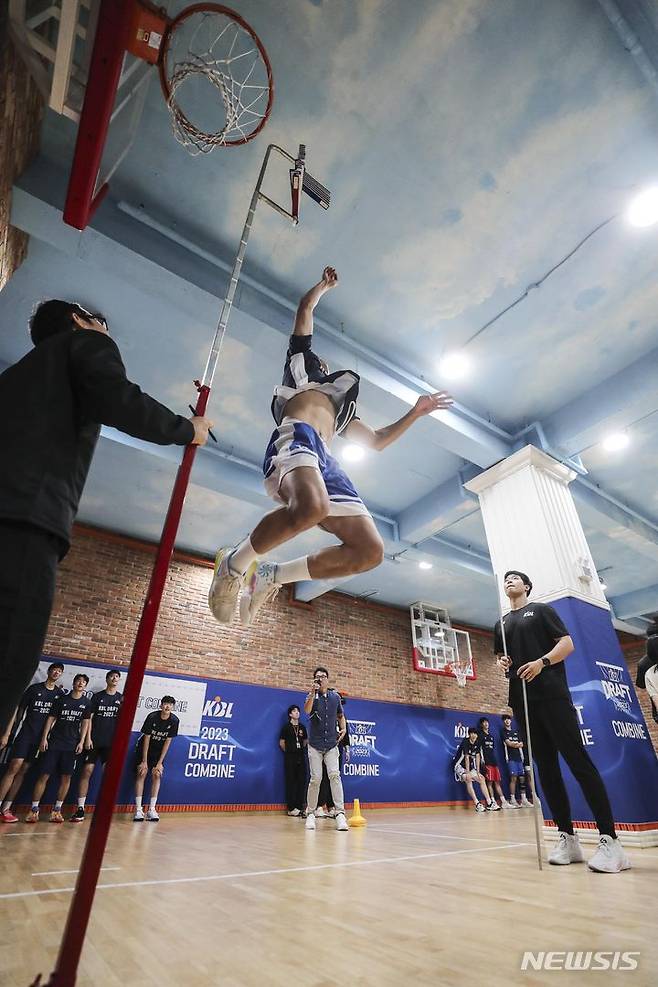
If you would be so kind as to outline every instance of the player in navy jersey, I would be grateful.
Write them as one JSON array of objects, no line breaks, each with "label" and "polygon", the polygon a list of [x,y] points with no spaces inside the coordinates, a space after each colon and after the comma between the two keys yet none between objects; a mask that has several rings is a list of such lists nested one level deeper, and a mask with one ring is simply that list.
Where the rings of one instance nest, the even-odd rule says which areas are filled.
[{"label": "player in navy jersey", "polygon": [[83,740],[86,729],[84,722],[84,715],[90,704],[90,700],[84,691],[90,678],[82,672],[74,676],[72,691],[68,694],[62,693],[56,697],[44,726],[39,749],[43,756],[38,759],[41,772],[34,787],[31,809],[25,820],[28,824],[39,822],[39,806],[50,775],[57,774],[60,779],[57,797],[49,820],[54,823],[64,822],[61,810],[70,786],[71,778],[75,770],[77,758],[83,749]]},{"label": "player in navy jersey", "polygon": [[[481,717],[478,722],[479,736],[484,764],[483,771],[489,796],[488,808],[493,811],[512,808],[505,798],[500,783],[501,777],[495,745],[495,740],[489,729],[489,721],[487,717]],[[495,796],[500,798],[500,808],[498,805]]]},{"label": "player in navy jersey", "polygon": [[527,601],[533,585],[527,574],[511,569],[504,576],[504,590],[510,601],[511,611],[503,617],[507,658],[499,620],[494,628],[494,649],[499,664],[509,675],[509,703],[523,732],[525,722],[521,679],[526,683],[530,730],[534,758],[537,763],[542,787],[558,830],[558,840],[548,859],[550,864],[567,865],[584,861],[582,849],[574,832],[569,799],[562,775],[558,755],[562,757],[579,785],[596,821],[600,836],[599,847],[587,864],[591,870],[608,873],[629,869],[631,864],[616,835],[613,813],[605,786],[599,772],[583,744],[577,716],[568,687],[565,662],[575,647],[566,627],[556,610],[547,604]]},{"label": "player in navy jersey", "polygon": [[[506,713],[501,716],[503,726],[500,734],[501,742],[503,746],[510,782],[510,798],[509,802],[512,808],[531,807],[532,803],[527,799],[525,784],[525,776],[526,772],[523,751],[523,743],[517,730],[512,727],[512,716]],[[521,795],[520,804],[516,798],[516,793],[517,779]]]},{"label": "player in navy jersey", "polygon": [[[449,408],[453,401],[443,392],[421,396],[408,413],[390,426],[374,429],[359,420],[356,412],[360,377],[349,369],[330,373],[327,364],[312,350],[313,312],[323,295],[339,283],[335,269],[327,266],[320,281],[301,298],[285,362],[282,385],[275,389],[271,410],[277,426],[267,446],[263,468],[267,493],[282,506],[265,516],[249,536],[234,548],[225,547],[218,550],[208,605],[219,622],[231,622],[241,590],[245,587],[240,604],[241,621],[249,625],[262,605],[276,596],[281,584],[311,579],[331,579],[367,571],[381,564],[384,545],[373,520],[346,473],[328,449],[336,433],[360,445],[380,451],[402,436],[417,419],[441,409]],[[307,557],[275,565],[258,559],[315,525],[336,536],[341,543]]]},{"label": "player in navy jersey", "polygon": [[[156,805],[164,767],[165,758],[173,739],[178,734],[179,718],[172,712],[176,702],[173,696],[162,696],[160,710],[148,714],[144,722],[135,752],[136,796],[136,808],[133,821],[159,821]],[[151,789],[149,807],[145,816],[142,806],[143,793],[146,777],[151,772]]]},{"label": "player in navy jersey", "polygon": [[114,668],[106,674],[106,689],[95,693],[84,715],[85,726],[84,745],[84,764],[80,777],[77,796],[77,807],[69,820],[76,823],[84,822],[85,814],[85,804],[91,778],[98,762],[104,768],[109,756],[123,696],[118,690],[121,673]]},{"label": "player in navy jersey", "polygon": [[45,722],[51,710],[53,702],[60,691],[57,683],[64,671],[64,665],[60,662],[54,662],[48,668],[46,681],[29,686],[23,695],[18,707],[8,725],[6,732],[0,739],[0,751],[6,747],[14,725],[18,723],[18,730],[9,752],[7,767],[0,783],[0,822],[9,824],[18,822],[18,817],[11,811],[11,807],[31,763],[37,756]]}]

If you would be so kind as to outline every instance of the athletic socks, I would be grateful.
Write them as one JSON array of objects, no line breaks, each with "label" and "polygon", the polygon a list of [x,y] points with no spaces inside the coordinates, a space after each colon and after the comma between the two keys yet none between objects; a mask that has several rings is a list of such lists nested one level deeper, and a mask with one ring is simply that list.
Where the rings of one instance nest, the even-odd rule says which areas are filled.
[{"label": "athletic socks", "polygon": [[61,812],[62,807],[63,803],[63,800],[58,800],[54,802],[54,807],[53,811],[60,812]]},{"label": "athletic socks", "polygon": [[140,796],[136,796],[135,799],[136,810],[141,812],[142,808],[142,797]]},{"label": "athletic socks", "polygon": [[151,810],[155,810],[157,802],[157,798],[151,798],[149,804],[150,811]]},{"label": "athletic socks", "polygon": [[9,812],[13,803],[13,800],[5,800],[0,807],[0,812],[5,813]]},{"label": "athletic socks", "polygon": [[78,807],[80,807],[84,808],[86,800],[86,796],[80,796],[82,797],[78,797],[77,802]]},{"label": "athletic socks", "polygon": [[297,582],[311,579],[308,567],[308,557],[303,557],[287,562],[277,564],[274,577],[275,584],[284,584]]},{"label": "athletic socks", "polygon": [[258,560],[258,555],[254,550],[249,537],[246,537],[235,549],[229,556],[228,561],[228,567],[235,575],[243,575],[252,563]]},{"label": "athletic socks", "polygon": [[33,801],[31,805],[31,811],[34,812],[39,813],[40,803],[39,801],[35,802]]}]

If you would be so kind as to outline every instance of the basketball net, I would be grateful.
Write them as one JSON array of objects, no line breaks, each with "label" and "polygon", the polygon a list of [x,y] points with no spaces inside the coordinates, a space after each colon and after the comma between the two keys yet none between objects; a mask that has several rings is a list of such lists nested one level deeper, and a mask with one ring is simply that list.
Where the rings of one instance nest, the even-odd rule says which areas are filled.
[{"label": "basketball net", "polygon": [[[177,140],[192,155],[207,153],[218,147],[244,144],[254,138],[264,126],[270,114],[273,98],[273,79],[267,53],[253,29],[235,12],[221,5],[209,3],[194,5],[181,13],[169,26],[163,40],[159,62],[161,82],[171,117],[173,132]],[[214,92],[214,98],[208,100],[208,83]],[[192,122],[191,115],[203,123]]]}]

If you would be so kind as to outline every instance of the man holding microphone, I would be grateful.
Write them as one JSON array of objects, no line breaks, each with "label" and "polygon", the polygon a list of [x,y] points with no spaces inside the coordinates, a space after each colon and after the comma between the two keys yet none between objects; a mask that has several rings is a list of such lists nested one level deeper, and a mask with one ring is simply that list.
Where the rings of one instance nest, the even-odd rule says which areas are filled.
[{"label": "man holding microphone", "polygon": [[326,766],[336,813],[335,821],[337,831],[347,831],[349,827],[344,810],[344,800],[339,763],[339,743],[346,734],[346,722],[339,694],[328,686],[329,674],[326,668],[320,666],[315,669],[313,685],[306,698],[303,711],[309,716],[310,722],[308,748],[310,775],[307,799],[307,808],[306,830],[315,830],[316,826],[315,814],[322,777],[323,763]]}]

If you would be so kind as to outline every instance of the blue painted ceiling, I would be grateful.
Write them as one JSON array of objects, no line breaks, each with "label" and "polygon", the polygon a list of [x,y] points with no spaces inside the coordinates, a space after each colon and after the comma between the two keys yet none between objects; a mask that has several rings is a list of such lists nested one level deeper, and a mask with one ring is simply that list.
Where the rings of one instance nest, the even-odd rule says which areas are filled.
[{"label": "blue painted ceiling", "polygon": [[[486,540],[477,504],[454,496],[461,471],[491,465],[524,427],[539,422],[552,452],[581,457],[594,493],[577,504],[597,566],[637,627],[658,607],[645,593],[640,612],[628,595],[658,584],[658,520],[656,410],[658,228],[630,229],[622,214],[634,191],[658,179],[658,99],[595,0],[419,0],[243,1],[238,9],[260,34],[270,54],[277,88],[273,116],[260,138],[247,146],[192,159],[174,140],[156,80],[151,85],[137,140],[111,183],[111,195],[83,235],[62,225],[60,213],[75,137],[74,124],[48,111],[44,124],[41,155],[14,192],[14,223],[31,233],[28,258],[0,296],[0,359],[10,363],[27,350],[25,323],[36,299],[72,296],[106,313],[133,380],[182,413],[193,396],[192,379],[201,373],[249,200],[267,142],[307,146],[309,169],[333,191],[332,209],[325,213],[307,199],[297,230],[261,205],[257,213],[244,270],[255,281],[239,291],[211,403],[221,447],[200,453],[179,539],[179,547],[207,553],[247,532],[266,507],[257,470],[271,425],[269,406],[296,300],[328,262],[339,268],[340,286],[321,304],[318,344],[333,362],[342,357],[363,374],[360,416],[377,427],[406,412],[405,395],[427,386],[449,386],[462,408],[449,424],[426,419],[381,456],[370,454],[349,469],[386,535],[387,559],[378,570],[342,583],[340,590],[404,606],[420,598],[447,606],[455,619],[486,626],[496,617],[496,596],[486,563]],[[109,436],[101,440],[80,511],[80,520],[145,538],[157,539],[175,469],[175,460]],[[463,349],[473,362],[470,377],[448,385],[438,367],[444,353]],[[606,454],[599,443],[610,427],[627,428],[632,443],[625,453]],[[277,553],[279,558],[293,557],[330,539],[313,532]],[[274,167],[266,191],[286,198],[287,169]],[[419,571],[420,558],[434,561],[433,570]]]}]

